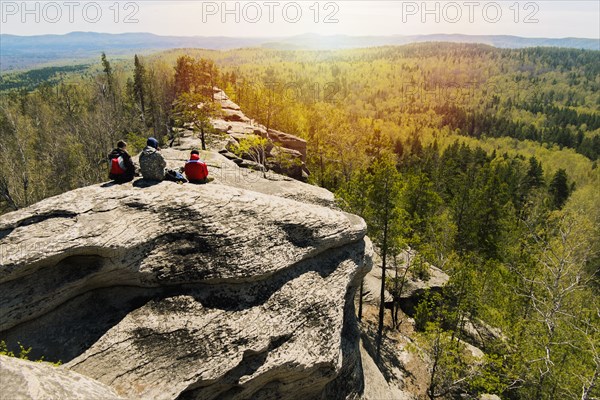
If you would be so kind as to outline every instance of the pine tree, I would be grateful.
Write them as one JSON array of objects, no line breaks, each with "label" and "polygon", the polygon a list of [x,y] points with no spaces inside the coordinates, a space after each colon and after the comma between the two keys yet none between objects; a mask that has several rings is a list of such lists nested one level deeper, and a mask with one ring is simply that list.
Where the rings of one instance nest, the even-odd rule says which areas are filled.
[{"label": "pine tree", "polygon": [[549,186],[549,194],[550,192],[553,207],[557,209],[561,209],[564,205],[570,194],[570,187],[568,183],[568,177],[565,169],[559,169],[554,175]]},{"label": "pine tree", "polygon": [[543,169],[541,164],[536,158],[532,156],[529,160],[529,168],[526,175],[525,180],[525,184],[527,189],[531,189],[535,188],[540,187],[544,184],[543,173]]},{"label": "pine tree", "polygon": [[382,275],[377,336],[377,358],[380,359],[383,334],[385,302],[385,287],[387,262],[390,255],[397,251],[403,227],[402,221],[405,217],[405,212],[400,207],[401,193],[401,177],[396,168],[395,157],[387,153],[382,153],[380,158],[371,166],[370,183],[367,193],[368,204],[366,215],[367,223],[370,228],[370,235],[380,250],[382,263]]},{"label": "pine tree", "polygon": [[112,68],[104,52],[102,52],[101,56],[101,60],[103,68],[103,71],[106,76],[107,88],[107,92],[104,92],[105,96],[108,94],[111,98],[113,102],[113,106],[116,106],[116,95],[114,89],[114,80]]},{"label": "pine tree", "polygon": [[144,88],[145,80],[145,71],[144,67],[139,60],[137,53],[134,57],[134,73],[133,92],[135,99],[139,104],[141,112],[141,119],[145,124],[145,116],[146,112],[145,101],[145,92]]},{"label": "pine tree", "polygon": [[173,116],[177,125],[182,129],[189,125],[195,131],[199,132],[202,145],[202,150],[206,150],[206,134],[210,126],[210,119],[220,111],[218,105],[200,94],[196,93],[182,93],[174,103],[174,112]]}]

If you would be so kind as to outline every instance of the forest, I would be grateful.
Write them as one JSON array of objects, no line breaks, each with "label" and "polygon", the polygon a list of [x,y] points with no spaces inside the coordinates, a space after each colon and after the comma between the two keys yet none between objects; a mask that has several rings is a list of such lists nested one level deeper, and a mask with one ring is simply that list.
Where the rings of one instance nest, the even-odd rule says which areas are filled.
[{"label": "forest", "polygon": [[[105,53],[87,70],[60,71],[60,76],[41,71],[6,77],[0,112],[0,214],[23,207],[47,197],[107,179],[106,155],[118,139],[125,139],[139,152],[149,134],[166,144],[189,117],[182,118],[181,105],[210,100],[213,85],[222,88],[249,116],[269,128],[291,133],[307,140],[310,182],[335,192],[340,207],[363,217],[381,257],[387,290],[396,295],[399,282],[395,257],[409,247],[419,255],[404,271],[417,275],[428,262],[449,274],[451,280],[442,293],[428,295],[416,308],[415,320],[421,346],[429,351],[434,364],[427,393],[430,399],[494,393],[506,399],[591,399],[600,397],[600,176],[598,165],[600,146],[600,52],[549,48],[503,49],[471,44],[424,43],[335,51],[284,51],[265,49],[214,51],[195,49],[173,50],[113,63]],[[498,339],[486,344],[484,361],[474,365],[464,351],[464,324],[477,319],[503,332]],[[395,326],[384,326],[380,310],[379,340]],[[45,83],[31,86],[31,78],[49,76]],[[219,111],[211,109],[193,119],[207,119]]]}]

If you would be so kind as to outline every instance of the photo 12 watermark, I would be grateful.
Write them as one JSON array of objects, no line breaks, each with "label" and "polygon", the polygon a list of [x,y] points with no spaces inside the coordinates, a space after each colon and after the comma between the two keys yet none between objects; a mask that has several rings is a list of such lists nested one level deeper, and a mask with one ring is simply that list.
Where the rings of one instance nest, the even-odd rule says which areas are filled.
[{"label": "photo 12 watermark", "polygon": [[[317,24],[334,24],[340,22],[340,3],[329,1],[322,2],[290,1],[201,1],[167,5],[172,10],[184,11],[197,17],[198,21],[204,24],[218,22],[223,24],[244,22],[253,24],[264,23],[287,23],[294,24],[311,22]],[[3,24],[12,23],[40,23],[63,24],[89,23],[94,24],[103,23],[132,24],[139,23],[141,12],[145,6],[152,6],[154,2],[114,1],[1,1],[0,6],[0,19]]]},{"label": "photo 12 watermark", "polygon": [[139,22],[140,6],[138,2],[96,2],[92,1],[88,2],[70,1],[61,2],[47,1],[1,1],[0,6],[0,19],[3,24],[12,23],[20,23],[24,24],[31,23],[72,24],[83,22],[93,24],[107,22],[129,24],[135,24]]},{"label": "photo 12 watermark", "polygon": [[536,2],[478,1],[466,1],[462,2],[448,1],[404,1],[400,3],[402,23],[419,22],[424,24],[429,23],[477,23],[484,22],[493,24],[511,21],[515,23],[539,23],[540,4]]},{"label": "photo 12 watermark", "polygon": [[237,1],[223,2],[201,1],[202,19],[203,23],[214,21],[218,21],[222,23],[235,22],[257,23],[262,22],[274,23],[279,22],[295,23],[311,21],[317,24],[322,23],[330,24],[339,22],[339,16],[340,6],[338,2],[321,2],[291,1],[287,2],[271,1],[260,2],[250,1]]}]

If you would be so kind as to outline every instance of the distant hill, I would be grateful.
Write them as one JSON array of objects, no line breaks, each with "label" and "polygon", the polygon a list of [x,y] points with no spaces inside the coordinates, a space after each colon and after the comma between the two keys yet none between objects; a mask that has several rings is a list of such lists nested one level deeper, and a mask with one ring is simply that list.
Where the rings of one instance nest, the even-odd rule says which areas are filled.
[{"label": "distant hill", "polygon": [[575,48],[589,50],[600,50],[600,39],[574,38],[529,38],[505,35],[473,35],[451,34],[407,35],[372,36],[359,36],[337,35],[324,36],[315,34],[306,34],[277,40],[262,45],[266,47],[282,48],[327,49],[353,48],[392,45],[402,45],[411,43],[426,42],[482,43],[501,48],[552,47]]},{"label": "distant hill", "polygon": [[96,57],[103,51],[115,55],[125,55],[145,51],[195,47],[211,49],[228,49],[240,47],[255,47],[270,39],[262,38],[198,37],[161,36],[149,33],[132,33],[114,34],[90,32],[73,32],[63,35],[53,35],[21,36],[5,34],[0,34],[0,71],[4,72],[12,70],[26,69],[45,64],[56,62],[79,61]]},{"label": "distant hill", "polygon": [[434,41],[468,43],[482,43],[501,48],[517,48],[543,46],[563,47],[593,50],[600,50],[600,40],[581,38],[530,38],[502,35],[464,35],[454,34],[367,36],[329,35],[307,34],[288,37],[232,37],[216,36],[212,37],[202,36],[161,36],[149,33],[132,33],[114,34],[90,32],[74,32],[63,35],[20,36],[0,33],[0,71],[18,70],[55,62],[79,61],[97,56],[102,51],[115,55],[125,55],[137,52],[178,48],[202,48],[218,50],[248,47],[263,47],[294,50],[301,49],[323,50],[356,48],[389,45],[400,45],[417,42],[429,42]]}]

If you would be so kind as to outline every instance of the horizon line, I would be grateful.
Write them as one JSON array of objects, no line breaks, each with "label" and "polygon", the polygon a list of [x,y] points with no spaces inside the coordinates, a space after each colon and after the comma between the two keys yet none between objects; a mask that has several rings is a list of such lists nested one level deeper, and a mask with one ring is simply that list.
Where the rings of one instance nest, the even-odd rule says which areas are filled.
[{"label": "horizon line", "polygon": [[137,31],[113,33],[114,32],[86,31],[72,31],[64,33],[47,33],[27,35],[8,33],[0,33],[0,36],[11,35],[9,36],[26,37],[51,36],[65,36],[78,33],[89,33],[109,35],[146,34],[162,37],[195,38],[211,38],[252,39],[280,39],[311,35],[323,37],[331,37],[342,36],[354,38],[385,37],[391,37],[395,36],[402,37],[412,37],[440,35],[474,37],[500,37],[504,36],[508,37],[530,39],[551,39],[555,40],[568,39],[600,40],[600,37],[595,38],[591,37],[565,36],[561,37],[535,36],[524,36],[508,34],[478,34],[450,33],[442,32],[421,34],[409,35],[397,33],[393,33],[385,35],[354,35],[345,33],[333,34],[323,34],[312,32],[306,32],[298,34],[283,36],[232,36],[216,35],[212,36],[200,35],[166,35],[145,31]]}]

